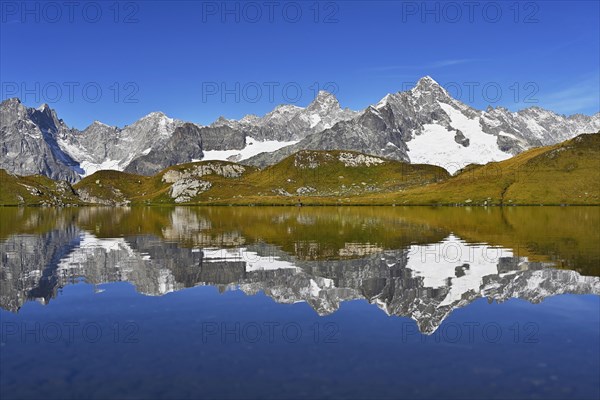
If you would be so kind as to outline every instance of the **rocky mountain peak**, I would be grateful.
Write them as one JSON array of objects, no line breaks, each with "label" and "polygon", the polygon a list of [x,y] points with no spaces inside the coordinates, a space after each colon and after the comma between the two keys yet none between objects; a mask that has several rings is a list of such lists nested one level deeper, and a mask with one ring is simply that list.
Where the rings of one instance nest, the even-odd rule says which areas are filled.
[{"label": "rocky mountain peak", "polygon": [[260,117],[254,114],[249,114],[247,115],[246,115],[241,119],[240,120],[241,123],[251,124],[255,124],[259,122],[260,121]]},{"label": "rocky mountain peak", "polygon": [[47,103],[43,103],[36,109],[41,112],[45,112],[45,113],[49,111],[50,109],[49,105]]},{"label": "rocky mountain peak", "polygon": [[303,109],[304,108],[295,105],[289,104],[282,104],[277,106],[269,113],[266,115],[277,113],[294,113],[299,111]]},{"label": "rocky mountain peak", "polygon": [[100,126],[106,126],[104,127],[110,126],[98,120],[94,120],[91,125]]},{"label": "rocky mountain peak", "polygon": [[389,93],[388,93],[373,107],[377,109],[378,109],[383,107],[388,104],[388,102],[392,97],[393,95]]},{"label": "rocky mountain peak", "polygon": [[12,98],[8,98],[3,101],[0,103],[0,107],[7,107],[14,106],[22,104],[21,103],[20,99],[16,97]]},{"label": "rocky mountain peak", "polygon": [[83,134],[87,135],[92,134],[111,134],[120,130],[116,127],[110,126],[100,121],[96,120],[83,130]]},{"label": "rocky mountain peak", "polygon": [[277,124],[286,123],[291,119],[298,113],[303,110],[303,108],[295,105],[286,104],[284,105],[280,105],[276,107],[270,112],[266,114],[263,118],[264,123],[273,123]]},{"label": "rocky mountain peak", "polygon": [[335,95],[330,92],[324,90],[320,90],[315,98],[313,102],[321,103],[334,102],[338,103],[337,102]]},{"label": "rocky mountain peak", "polygon": [[0,127],[7,126],[11,125],[18,120],[22,120],[27,118],[27,107],[24,106],[18,98],[9,98],[0,103]]},{"label": "rocky mountain peak", "polygon": [[141,118],[140,120],[152,120],[169,119],[165,113],[158,111],[154,111]]},{"label": "rocky mountain peak", "polygon": [[53,131],[57,131],[62,124],[62,120],[59,120],[56,113],[48,104],[44,103],[39,107],[35,109],[31,109],[31,119],[42,129],[47,129]]},{"label": "rocky mountain peak", "polygon": [[229,125],[229,124],[231,121],[223,116],[219,116],[210,126],[218,127],[219,126]]},{"label": "rocky mountain peak", "polygon": [[433,86],[440,86],[437,81],[435,81],[432,77],[427,75],[419,79],[416,86],[418,87],[421,86],[421,87],[424,86],[428,87]]},{"label": "rocky mountain peak", "polygon": [[419,79],[419,80],[413,89],[410,90],[412,95],[418,97],[422,95],[431,95],[445,97],[450,97],[447,91],[432,78],[430,76],[426,76]]},{"label": "rocky mountain peak", "polygon": [[[148,135],[148,132],[155,132],[162,136],[169,136],[173,132],[175,128],[183,123],[183,121],[172,119],[162,112],[152,112],[134,123],[125,129],[131,134],[138,137],[143,137]],[[146,141],[147,137],[143,140]]]},{"label": "rocky mountain peak", "polygon": [[309,105],[306,110],[310,112],[315,112],[313,111],[322,112],[328,112],[337,111],[341,109],[340,105],[336,97],[332,93],[322,90],[318,92],[318,93],[314,100]]}]

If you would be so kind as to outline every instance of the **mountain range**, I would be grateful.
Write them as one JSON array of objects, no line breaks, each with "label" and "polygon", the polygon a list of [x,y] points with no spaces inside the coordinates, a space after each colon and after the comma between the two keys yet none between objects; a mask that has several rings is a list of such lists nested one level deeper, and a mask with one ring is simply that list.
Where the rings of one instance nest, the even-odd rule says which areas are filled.
[{"label": "mountain range", "polygon": [[46,104],[36,108],[27,108],[16,98],[7,99],[0,104],[0,168],[17,175],[44,175],[53,179],[75,182],[100,170],[117,170],[143,175],[152,175],[172,165],[201,160],[227,160],[261,168],[271,165],[300,150],[350,150],[400,161],[438,165],[453,173],[469,164],[480,164],[507,159],[527,149],[559,143],[582,133],[600,131],[600,113],[590,116],[578,114],[566,116],[536,107],[513,112],[501,107],[476,110],[451,97],[447,91],[430,77],[424,77],[410,90],[387,95],[379,102],[360,111],[343,109],[333,94],[321,90],[306,108],[290,105],[280,105],[264,116],[248,115],[239,120],[221,118],[206,127],[171,118],[160,112],[153,112],[130,125],[120,128],[96,121],[82,131],[70,127]]}]

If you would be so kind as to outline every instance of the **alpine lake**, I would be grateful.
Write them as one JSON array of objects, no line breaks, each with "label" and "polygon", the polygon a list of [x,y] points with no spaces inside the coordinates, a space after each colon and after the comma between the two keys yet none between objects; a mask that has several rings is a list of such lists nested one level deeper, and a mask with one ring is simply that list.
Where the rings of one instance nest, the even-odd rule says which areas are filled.
[{"label": "alpine lake", "polygon": [[557,398],[599,399],[600,391],[600,207],[228,207],[34,208],[0,207],[0,399],[21,398],[67,399],[72,398],[361,398]]}]

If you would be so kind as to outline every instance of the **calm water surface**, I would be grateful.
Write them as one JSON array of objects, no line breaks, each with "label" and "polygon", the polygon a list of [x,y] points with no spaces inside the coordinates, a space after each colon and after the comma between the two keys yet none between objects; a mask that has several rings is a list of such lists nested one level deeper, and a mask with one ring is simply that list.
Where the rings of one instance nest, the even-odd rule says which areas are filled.
[{"label": "calm water surface", "polygon": [[429,208],[425,207],[284,208],[182,207],[178,208],[130,208],[32,209],[0,208],[0,398],[257,398],[349,397],[354,398],[600,398],[600,207]]}]

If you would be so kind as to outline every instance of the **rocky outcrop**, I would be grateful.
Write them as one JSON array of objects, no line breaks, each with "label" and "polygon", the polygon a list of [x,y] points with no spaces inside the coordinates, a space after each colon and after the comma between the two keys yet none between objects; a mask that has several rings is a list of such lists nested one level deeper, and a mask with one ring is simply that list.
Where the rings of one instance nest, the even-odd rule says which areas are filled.
[{"label": "rocky outcrop", "polygon": [[187,178],[183,178],[185,179],[180,179],[174,182],[170,190],[170,196],[174,199],[175,203],[182,203],[187,202],[191,200],[199,194],[208,190],[212,185],[210,182]]},{"label": "rocky outcrop", "polygon": [[196,165],[182,170],[172,169],[164,173],[161,179],[163,182],[171,184],[170,195],[176,203],[181,203],[188,202],[198,195],[208,190],[213,186],[209,181],[197,179],[209,175],[216,175],[228,178],[238,178],[245,172],[246,168],[240,165],[220,162],[212,162],[206,164]]},{"label": "rocky outcrop", "polygon": [[220,162],[210,162],[183,169],[184,170],[173,169],[166,172],[161,178],[163,182],[169,183],[173,183],[181,179],[184,179],[192,177],[201,177],[214,174],[227,178],[238,178],[247,170],[244,166],[236,164]]},{"label": "rocky outcrop", "polygon": [[343,152],[339,155],[338,159],[343,163],[345,167],[351,167],[366,166],[368,167],[381,164],[385,162],[383,159],[362,154],[349,153],[347,152]]}]

